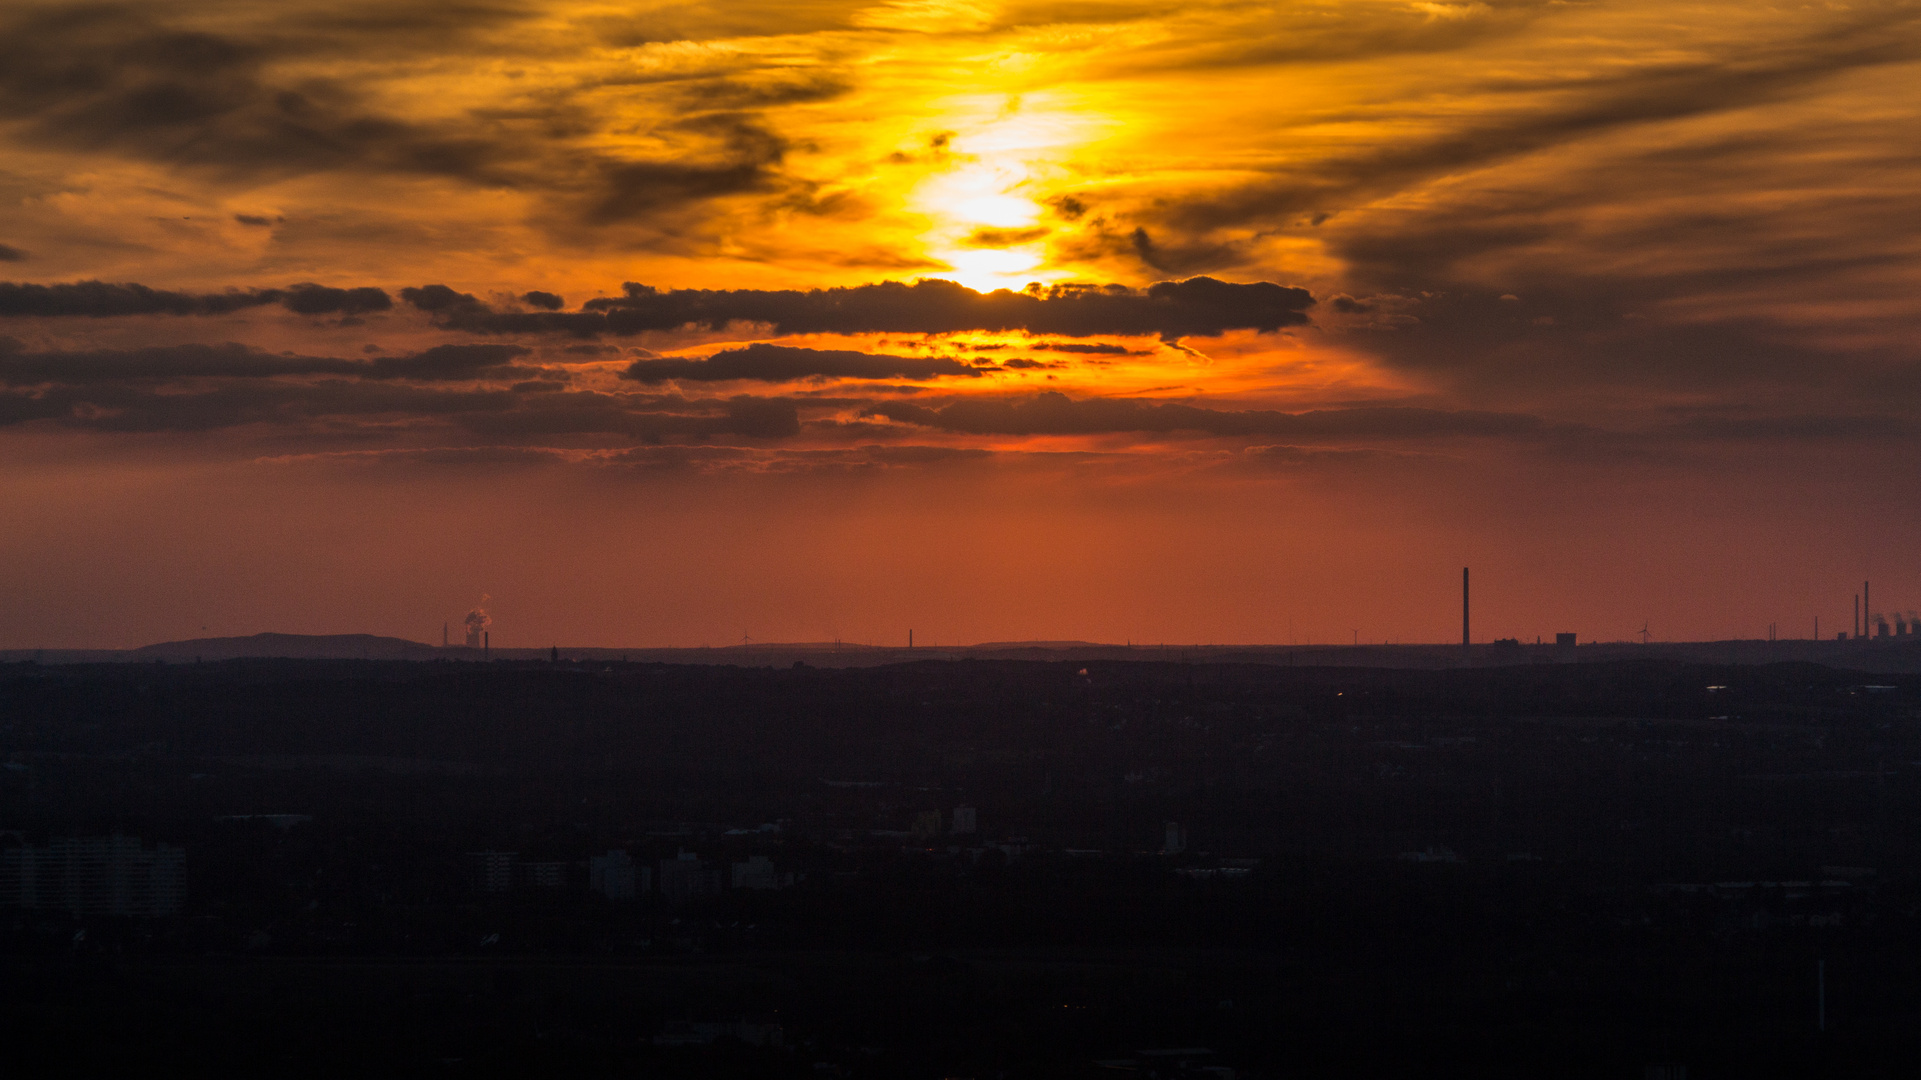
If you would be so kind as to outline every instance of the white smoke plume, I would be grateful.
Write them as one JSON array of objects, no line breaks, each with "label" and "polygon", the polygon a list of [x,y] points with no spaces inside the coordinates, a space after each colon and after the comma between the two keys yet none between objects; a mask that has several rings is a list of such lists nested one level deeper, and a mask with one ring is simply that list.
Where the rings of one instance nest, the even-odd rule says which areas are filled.
[{"label": "white smoke plume", "polygon": [[465,616],[466,638],[466,646],[475,648],[482,647],[483,634],[493,621],[486,607],[491,598],[488,594],[483,594],[478,605]]}]

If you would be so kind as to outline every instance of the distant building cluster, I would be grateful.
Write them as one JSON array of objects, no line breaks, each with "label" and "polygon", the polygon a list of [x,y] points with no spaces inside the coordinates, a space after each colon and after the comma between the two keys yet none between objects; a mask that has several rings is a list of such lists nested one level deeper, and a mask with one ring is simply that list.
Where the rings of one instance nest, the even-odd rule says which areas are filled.
[{"label": "distant building cluster", "polygon": [[161,844],[147,849],[138,837],[56,837],[43,845],[23,845],[0,848],[0,906],[67,911],[75,915],[152,917],[177,914],[185,901],[186,885],[184,849]]},{"label": "distant building cluster", "polygon": [[1921,616],[1910,610],[1904,615],[1898,610],[1891,615],[1873,611],[1871,582],[1864,581],[1862,591],[1854,596],[1854,616],[1852,634],[1844,632],[1835,634],[1836,640],[1864,640],[1896,637],[1921,636]]},{"label": "distant building cluster", "polygon": [[[496,894],[534,890],[585,889],[615,902],[629,902],[652,897],[676,907],[719,895],[731,890],[774,891],[790,888],[805,878],[802,872],[782,869],[771,856],[751,853],[742,858],[709,860],[683,847],[673,856],[646,866],[627,850],[613,849],[580,862],[533,861],[515,851],[493,850],[467,852],[464,857],[464,880],[470,892]],[[905,831],[874,830],[873,836],[911,840],[916,846],[929,845],[942,836],[974,836],[980,831],[976,807],[959,806],[946,813],[936,808],[916,813]],[[975,855],[994,847],[1011,859],[1027,849],[1024,839],[1016,838],[1010,843],[992,843],[971,851]],[[725,836],[766,838],[779,830],[772,824],[753,829],[724,830]],[[676,835],[692,835],[699,831],[697,826],[679,826]]]},{"label": "distant building cluster", "polygon": [[568,864],[564,862],[523,860],[517,852],[491,851],[471,852],[466,857],[467,884],[472,891],[488,893],[505,892],[524,888],[557,889],[566,887],[569,879]]},{"label": "distant building cluster", "polygon": [[[654,895],[674,906],[717,895],[729,889],[776,890],[793,886],[802,878],[797,872],[780,872],[771,858],[756,854],[730,864],[710,864],[697,854],[682,850],[675,858],[660,860],[656,867],[640,866],[628,851],[616,849],[586,860],[586,889],[620,903]],[[466,874],[469,890],[484,893],[501,893],[520,890],[558,890],[578,886],[574,863],[525,861],[514,851],[479,851],[466,854]]]},{"label": "distant building cluster", "polygon": [[667,1021],[660,1034],[653,1038],[654,1045],[680,1047],[710,1045],[722,1039],[730,1039],[749,1046],[783,1048],[785,1043],[783,1028],[779,1023],[770,1021],[739,1020],[717,1022]]}]

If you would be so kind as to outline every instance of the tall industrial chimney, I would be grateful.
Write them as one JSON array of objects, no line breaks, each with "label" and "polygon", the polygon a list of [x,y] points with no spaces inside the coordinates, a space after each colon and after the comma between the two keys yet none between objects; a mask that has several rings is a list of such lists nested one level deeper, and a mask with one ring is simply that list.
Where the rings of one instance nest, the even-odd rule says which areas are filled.
[{"label": "tall industrial chimney", "polygon": [[1469,568],[1464,567],[1462,580],[1463,584],[1462,625],[1463,634],[1462,643],[1465,649],[1471,643],[1469,619]]},{"label": "tall industrial chimney", "polygon": [[490,659],[490,632],[483,630],[483,658]]},{"label": "tall industrial chimney", "polygon": [[1870,596],[1869,583],[1864,580],[1861,609],[1861,636],[1869,639],[1872,635],[1871,623],[1873,619]]}]

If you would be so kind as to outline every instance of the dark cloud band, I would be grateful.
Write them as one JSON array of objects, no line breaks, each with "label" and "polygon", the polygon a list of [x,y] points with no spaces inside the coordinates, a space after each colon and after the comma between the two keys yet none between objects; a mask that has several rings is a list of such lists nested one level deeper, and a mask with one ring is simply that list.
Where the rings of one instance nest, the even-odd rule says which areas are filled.
[{"label": "dark cloud band", "polygon": [[1044,392],[1030,398],[958,401],[939,408],[904,402],[883,402],[867,408],[866,415],[952,432],[982,435],[1089,435],[1128,432],[1168,433],[1193,432],[1218,436],[1282,436],[1299,438],[1484,436],[1511,437],[1545,434],[1551,427],[1538,417],[1520,414],[1397,407],[1372,407],[1292,413],[1265,410],[1225,411],[1186,405],[1117,400],[1073,399],[1057,392]]},{"label": "dark cloud band", "polygon": [[540,391],[337,380],[303,386],[268,380],[224,380],[186,393],[131,381],[53,386],[32,391],[0,390],[0,428],[31,423],[108,433],[208,432],[254,425],[284,437],[303,434],[321,446],[345,436],[362,443],[370,436],[391,440],[413,432],[454,427],[496,442],[515,443],[573,437],[612,437],[646,444],[670,442],[693,443],[726,438],[785,440],[801,433],[797,403],[790,399],[746,396],[695,401],[669,396]]},{"label": "dark cloud band", "polygon": [[943,279],[814,290],[659,290],[632,282],[624,285],[624,296],[589,300],[579,312],[501,312],[473,297],[436,284],[402,291],[403,300],[434,314],[441,326],[478,333],[548,333],[588,337],[671,330],[691,325],[718,329],[736,321],[769,325],[779,334],[942,333],[973,331],[1014,331],[1074,337],[1103,335],[1216,336],[1231,330],[1270,332],[1306,323],[1315,298],[1308,291],[1267,282],[1233,283],[1200,277],[1156,283],[1141,291],[1119,286],[1034,286],[1020,293],[1002,289],[984,294]]},{"label": "dark cloud band", "polygon": [[297,284],[284,289],[229,290],[222,293],[194,293],[155,289],[135,283],[115,284],[93,280],[49,285],[26,283],[0,282],[0,317],[79,317],[102,318],[145,315],[201,316],[226,314],[276,304],[301,315],[356,315],[391,309],[393,301],[384,290],[368,287],[341,289],[312,284]]},{"label": "dark cloud band", "polygon": [[275,355],[236,343],[157,346],[137,349],[31,352],[20,349],[8,339],[0,339],[0,386],[84,386],[115,382],[193,379],[267,379],[292,376],[346,376],[372,380],[452,381],[489,377],[519,377],[535,373],[533,369],[515,368],[511,362],[530,351],[523,346],[499,344],[439,345],[417,353],[365,361],[326,357]]},{"label": "dark cloud band", "polygon": [[645,384],[671,380],[704,381],[748,380],[767,382],[793,381],[814,378],[883,379],[929,379],[946,376],[978,377],[982,371],[951,359],[906,357],[837,350],[817,350],[758,343],[739,349],[724,350],[706,359],[658,358],[637,360],[622,375]]},{"label": "dark cloud band", "polygon": [[[400,290],[402,299],[446,328],[485,334],[557,334],[585,338],[672,330],[691,325],[716,329],[740,322],[770,325],[780,334],[827,333],[1014,331],[1073,337],[1105,335],[1216,336],[1231,330],[1274,331],[1307,323],[1314,297],[1308,291],[1267,282],[1233,283],[1200,277],[1133,290],[1120,286],[1061,286],[981,293],[944,279],[815,290],[659,290],[629,282],[620,297],[590,300],[577,312],[559,311],[561,297],[534,291],[523,298],[536,311],[500,311],[475,297],[438,284]],[[298,314],[352,316],[391,309],[394,301],[384,290],[300,284],[284,288],[195,293],[96,281],[50,284],[0,282],[0,317],[217,316],[276,304]],[[918,376],[898,367],[875,375],[855,372],[885,366],[885,362],[843,360],[840,370],[804,371],[792,378],[815,374],[873,378],[971,374],[956,364]],[[757,353],[700,370],[718,372],[733,364],[746,371],[774,362],[773,353]],[[1125,352],[1120,346],[1098,344],[1064,351]],[[759,374],[712,375],[708,378],[768,378]],[[697,370],[662,377],[699,378]],[[891,357],[895,365],[926,363]]]}]

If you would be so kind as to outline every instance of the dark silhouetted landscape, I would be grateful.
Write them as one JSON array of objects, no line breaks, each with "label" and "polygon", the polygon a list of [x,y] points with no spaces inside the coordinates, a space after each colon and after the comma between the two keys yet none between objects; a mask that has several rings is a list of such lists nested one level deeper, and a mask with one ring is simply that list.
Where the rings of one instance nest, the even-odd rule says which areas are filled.
[{"label": "dark silhouetted landscape", "polygon": [[1921,1044],[1921,679],[1797,662],[1717,666],[1658,656],[1432,669],[1162,660],[921,660],[864,666],[672,664],[549,656],[546,660],[231,660],[8,664],[0,670],[0,804],[10,1050],[88,1073],[160,1069],[243,1075],[1005,1077],[1586,1076],[1896,1076]]}]

